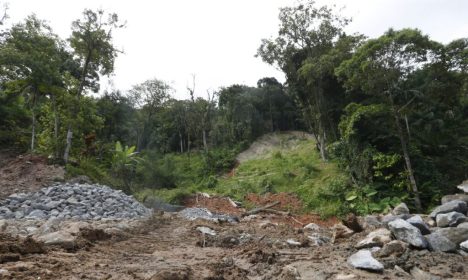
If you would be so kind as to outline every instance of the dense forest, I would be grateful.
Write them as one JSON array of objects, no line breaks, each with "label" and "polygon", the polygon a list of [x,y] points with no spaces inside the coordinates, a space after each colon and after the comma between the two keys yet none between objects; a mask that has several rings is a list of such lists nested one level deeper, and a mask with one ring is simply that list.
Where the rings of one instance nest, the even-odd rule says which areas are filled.
[{"label": "dense forest", "polygon": [[[114,62],[120,52],[113,43],[113,32],[125,32],[125,26],[117,15],[101,11],[85,10],[81,18],[71,22],[71,37],[65,39],[57,36],[45,21],[33,15],[0,31],[0,148],[45,155],[54,163],[65,165],[69,175],[85,174],[93,179],[134,194],[144,189],[207,188],[216,190],[217,177],[235,167],[235,155],[265,133],[292,130],[305,131],[313,135],[321,160],[337,165],[345,179],[322,188],[323,193],[315,193],[316,199],[341,201],[342,206],[331,214],[381,212],[390,204],[405,201],[416,210],[427,209],[436,203],[442,195],[453,192],[456,185],[468,177],[468,38],[456,39],[447,44],[436,42],[417,29],[388,30],[378,38],[368,38],[361,34],[347,34],[345,30],[351,19],[344,18],[328,7],[318,7],[311,1],[280,9],[277,37],[261,40],[255,56],[280,69],[287,79],[284,84],[260,74],[256,87],[238,84],[203,93],[196,90],[196,75],[188,87],[185,100],[174,99],[174,91],[168,83],[157,78],[147,80],[126,91],[115,90],[96,95],[100,90],[100,79],[114,71]],[[2,24],[9,19],[4,15]]]}]

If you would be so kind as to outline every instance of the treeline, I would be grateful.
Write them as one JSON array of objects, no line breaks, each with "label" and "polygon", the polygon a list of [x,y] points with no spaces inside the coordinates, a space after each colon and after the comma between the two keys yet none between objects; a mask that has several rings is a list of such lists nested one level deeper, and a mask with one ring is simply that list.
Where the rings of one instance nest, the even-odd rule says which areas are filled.
[{"label": "treeline", "polygon": [[115,14],[106,15],[103,11],[85,10],[82,18],[72,22],[72,36],[65,41],[55,35],[47,23],[32,16],[2,32],[0,36],[0,146],[16,147],[46,154],[56,161],[84,163],[89,159],[96,160],[109,168],[129,188],[132,183],[127,181],[138,171],[134,151],[146,155],[146,159],[159,158],[157,164],[139,164],[145,168],[166,167],[166,172],[141,172],[142,186],[159,180],[158,187],[173,186],[170,163],[160,162],[162,155],[173,153],[185,154],[202,153],[205,159],[202,176],[217,174],[232,165],[233,154],[264,133],[283,130],[306,130],[315,136],[318,150],[323,160],[336,161],[348,175],[349,182],[331,188],[333,196],[348,202],[352,211],[362,213],[383,210],[382,206],[397,200],[411,201],[416,209],[428,207],[443,194],[451,192],[456,184],[468,177],[468,38],[458,39],[448,44],[437,43],[417,29],[389,30],[379,37],[370,39],[360,34],[347,34],[344,29],[350,20],[342,17],[328,7],[316,7],[312,1],[280,9],[280,25],[277,37],[263,40],[257,52],[258,57],[282,70],[287,78],[283,85],[273,78],[260,79],[256,87],[234,85],[204,93],[196,92],[195,82],[187,90],[187,100],[173,99],[173,89],[165,82],[155,78],[134,86],[129,92],[111,91],[99,97],[92,97],[87,93],[99,91],[99,77],[113,72],[115,59],[119,52],[112,42],[113,31],[124,27]]},{"label": "treeline", "polygon": [[[468,176],[468,38],[457,39],[446,45],[432,40],[417,29],[388,30],[381,37],[369,39],[359,34],[346,34],[344,29],[350,20],[342,17],[326,7],[315,7],[313,1],[308,1],[293,7],[287,7],[280,10],[280,26],[277,38],[263,40],[257,54],[267,63],[278,66],[286,74],[288,90],[295,96],[305,124],[310,132],[314,133],[323,159],[335,158],[349,175],[351,188],[338,193],[358,211],[367,212],[380,209],[378,203],[386,203],[394,197],[413,202],[418,211],[436,201],[442,193],[453,191],[454,187]],[[367,201],[377,202],[372,209],[362,209],[362,205],[368,205]]]}]

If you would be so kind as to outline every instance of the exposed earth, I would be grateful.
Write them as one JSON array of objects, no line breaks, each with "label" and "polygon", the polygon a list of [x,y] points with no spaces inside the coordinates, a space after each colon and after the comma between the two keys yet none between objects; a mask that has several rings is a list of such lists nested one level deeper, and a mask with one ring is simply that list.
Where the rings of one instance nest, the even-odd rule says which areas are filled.
[{"label": "exposed earth", "polygon": [[[35,238],[33,234],[17,235],[7,233],[12,225],[29,223],[29,228],[45,228],[42,221],[32,221],[11,219],[0,221],[0,279],[248,279],[468,279],[468,257],[456,253],[432,252],[426,249],[403,248],[404,250],[385,256],[377,254],[376,258],[385,268],[380,272],[372,272],[355,268],[347,262],[349,257],[359,251],[356,246],[373,228],[368,228],[361,232],[349,232],[337,219],[321,220],[316,214],[302,214],[298,212],[300,201],[292,195],[283,194],[249,195],[249,202],[255,207],[275,205],[252,215],[228,198],[210,197],[203,193],[187,199],[184,206],[205,208],[214,213],[224,214],[238,217],[239,223],[211,221],[201,219],[191,220],[183,218],[176,212],[171,213],[156,210],[153,216],[138,220],[92,221],[64,221],[57,225],[70,231],[74,241],[73,246],[66,246],[62,243],[49,244]],[[19,192],[33,192],[63,176],[61,167],[47,165],[45,160],[27,156],[3,158],[0,168],[0,199]]]}]

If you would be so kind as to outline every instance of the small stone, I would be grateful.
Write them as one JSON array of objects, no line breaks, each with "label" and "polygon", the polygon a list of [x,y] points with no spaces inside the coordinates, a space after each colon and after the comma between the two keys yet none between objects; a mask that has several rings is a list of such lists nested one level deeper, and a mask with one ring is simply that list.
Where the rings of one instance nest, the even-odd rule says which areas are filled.
[{"label": "small stone", "polygon": [[395,215],[399,215],[408,214],[410,213],[409,209],[405,203],[401,203],[393,209],[392,213]]},{"label": "small stone", "polygon": [[335,280],[350,280],[357,279],[357,276],[354,274],[338,274],[337,276],[336,274]]},{"label": "small stone", "polygon": [[299,242],[295,240],[291,239],[287,239],[286,242],[287,244],[293,246],[297,246],[297,247],[301,246],[301,242]]},{"label": "small stone", "polygon": [[354,234],[354,232],[350,229],[342,224],[336,224],[332,227],[333,233],[333,240],[335,240],[341,238],[348,238]]},{"label": "small stone", "polygon": [[202,233],[205,234],[213,236],[217,236],[216,231],[214,231],[214,230],[207,227],[202,226],[200,227],[195,228]]},{"label": "small stone", "polygon": [[391,231],[396,238],[418,248],[427,248],[427,242],[420,232],[418,228],[415,227],[408,222],[401,219],[397,219],[397,220],[390,222],[388,225]]},{"label": "small stone", "polygon": [[383,228],[381,228],[369,233],[364,239],[359,242],[356,246],[357,249],[367,248],[371,248],[372,247],[377,246],[381,247],[392,240],[391,236],[391,232],[387,229]]},{"label": "small stone", "polygon": [[305,230],[315,231],[319,231],[321,229],[320,226],[316,225],[318,224],[312,223],[310,223],[305,226],[304,227]]},{"label": "small stone", "polygon": [[375,272],[382,272],[384,268],[384,266],[379,262],[375,259],[373,258],[371,252],[368,250],[361,250],[356,253],[352,255],[348,258],[348,263],[355,268],[357,268]]},{"label": "small stone", "polygon": [[393,255],[397,256],[398,257],[402,255],[406,250],[408,248],[408,244],[399,240],[394,240],[384,245],[382,249],[377,252],[377,257],[387,257]]},{"label": "small stone", "polygon": [[460,244],[460,248],[465,251],[468,252],[468,240],[465,241],[461,243]]},{"label": "small stone", "polygon": [[423,271],[417,267],[415,266],[410,270],[411,276],[413,276],[415,280],[443,280],[439,277]]},{"label": "small stone", "polygon": [[38,219],[43,219],[47,217],[47,216],[44,211],[36,209],[37,210],[33,210],[27,217],[27,218]]}]

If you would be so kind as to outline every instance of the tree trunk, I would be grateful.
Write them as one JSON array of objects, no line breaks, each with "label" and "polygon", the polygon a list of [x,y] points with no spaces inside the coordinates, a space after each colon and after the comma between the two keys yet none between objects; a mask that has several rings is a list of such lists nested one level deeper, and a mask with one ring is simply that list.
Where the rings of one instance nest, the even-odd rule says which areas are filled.
[{"label": "tree trunk", "polygon": [[183,141],[182,134],[180,132],[179,130],[180,147],[180,150],[182,154],[184,151],[183,145]]},{"label": "tree trunk", "polygon": [[59,158],[58,139],[58,121],[59,123],[58,117],[56,105],[56,98],[55,94],[52,95],[53,103],[54,122],[54,159],[58,159]]},{"label": "tree trunk", "polygon": [[327,161],[327,157],[326,146],[325,141],[326,143],[326,137],[324,131],[323,133],[318,135],[318,141],[320,153],[321,157],[323,161]]},{"label": "tree trunk", "polygon": [[63,159],[65,163],[67,163],[69,158],[69,153],[71,148],[73,133],[71,127],[71,125],[69,125],[68,128],[66,140],[66,146]]},{"label": "tree trunk", "polygon": [[403,154],[405,160],[406,168],[408,172],[408,175],[413,194],[414,194],[414,202],[416,210],[420,213],[422,211],[422,207],[420,198],[417,185],[412,167],[411,162],[410,156],[407,148],[407,144],[404,135],[403,130],[401,126],[399,116],[394,104],[392,96],[390,94],[390,100],[392,108],[393,117],[394,117],[398,135],[400,140]]},{"label": "tree trunk", "polygon": [[208,148],[206,136],[206,131],[204,128],[202,133],[203,139],[203,143],[205,151],[206,152],[208,152]]},{"label": "tree trunk", "polygon": [[32,121],[31,146],[31,153],[34,153],[35,148],[35,144],[36,126],[36,106],[37,90],[34,90],[33,95],[32,112]]}]

